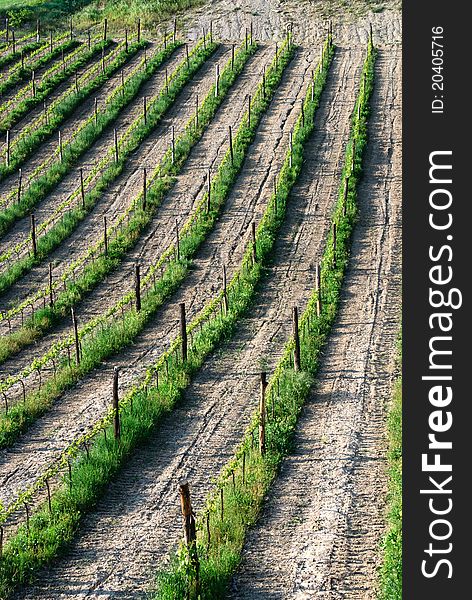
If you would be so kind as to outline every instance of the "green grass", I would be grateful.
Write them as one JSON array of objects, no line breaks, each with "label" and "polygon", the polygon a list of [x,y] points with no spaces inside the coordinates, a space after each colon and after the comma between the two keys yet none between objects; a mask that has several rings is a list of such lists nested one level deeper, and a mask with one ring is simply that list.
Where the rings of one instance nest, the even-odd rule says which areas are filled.
[{"label": "green grass", "polygon": [[[383,545],[383,560],[380,572],[380,587],[379,600],[401,600],[402,596],[402,379],[400,374],[395,382],[388,420],[388,429],[389,447],[388,452],[389,478],[388,497],[387,532]],[[399,369],[401,366],[401,339],[399,343],[398,355]]]},{"label": "green grass", "polygon": [[[295,372],[293,368],[293,339],[288,342],[283,356],[270,380],[267,390],[266,439],[266,451],[262,455],[257,444],[260,415],[256,413],[234,457],[227,464],[197,521],[197,548],[200,564],[200,573],[198,585],[188,549],[182,542],[176,553],[172,554],[170,567],[158,573],[156,600],[182,600],[186,599],[215,600],[224,597],[233,573],[239,563],[246,532],[256,520],[264,499],[284,457],[291,451],[293,435],[301,408],[310,391],[329,332],[336,316],[344,274],[349,260],[351,236],[357,218],[356,189],[362,174],[362,157],[367,141],[367,122],[370,111],[369,100],[373,85],[375,51],[370,47],[364,66],[367,87],[361,86],[351,125],[351,140],[347,148],[345,165],[337,204],[332,219],[337,225],[337,243],[334,249],[332,233],[328,237],[322,260],[321,315],[317,314],[316,305],[319,293],[314,292],[299,323],[301,350],[301,371]],[[286,171],[286,187],[278,191],[278,216],[272,211],[266,212],[258,231],[270,257],[270,234],[277,227],[281,212],[285,211],[290,190],[303,163],[303,146],[311,130],[307,127],[300,127],[299,119],[294,134],[295,170]],[[350,175],[347,199],[345,204],[343,194],[346,175]],[[221,517],[221,493],[224,499],[224,517]],[[354,159],[352,163],[353,139],[356,143]],[[360,102],[360,117],[355,116]],[[207,534],[207,522],[211,533],[210,540]]]},{"label": "green grass", "polygon": [[[193,328],[188,359],[185,363],[170,351],[166,356],[167,367],[164,371],[162,356],[154,368],[149,369],[144,381],[120,402],[121,436],[119,441],[113,438],[110,417],[100,424],[99,434],[89,438],[87,451],[65,455],[72,461],[70,481],[66,472],[61,487],[53,495],[50,512],[47,504],[31,517],[28,531],[24,524],[6,543],[0,565],[0,597],[5,597],[17,586],[32,581],[39,568],[52,561],[73,538],[84,514],[93,509],[108,483],[123,465],[136,446],[144,441],[155,428],[162,416],[172,410],[190,381],[192,376],[221,341],[231,334],[237,320],[250,305],[256,283],[262,271],[261,266],[257,263],[243,271],[236,285],[231,286],[229,293],[230,308],[224,315],[219,306],[221,295],[207,306],[205,310],[188,328]],[[292,49],[287,47],[279,58],[278,67],[269,71],[267,78],[267,93],[264,99],[260,93],[254,105],[250,127],[244,118],[235,138],[234,163],[229,160],[228,151],[219,170],[222,189],[230,185],[227,176],[236,174],[242,164],[245,150],[251,142],[262,115],[268,107],[285,68],[292,55]],[[210,212],[204,211],[195,226],[194,234],[208,229],[218,214],[218,205],[212,204]],[[149,309],[149,303],[155,301],[155,295],[149,294],[144,303],[142,313]],[[131,311],[127,314],[128,324],[139,319],[141,314]],[[155,368],[161,369],[158,387],[149,384],[155,380]],[[119,325],[116,331],[118,338],[127,327]],[[79,441],[73,450],[82,449],[83,442]],[[177,262],[173,268],[179,268],[181,262]],[[96,338],[100,344],[102,333]],[[27,500],[22,496],[20,504]],[[189,237],[187,243],[194,241]]]}]

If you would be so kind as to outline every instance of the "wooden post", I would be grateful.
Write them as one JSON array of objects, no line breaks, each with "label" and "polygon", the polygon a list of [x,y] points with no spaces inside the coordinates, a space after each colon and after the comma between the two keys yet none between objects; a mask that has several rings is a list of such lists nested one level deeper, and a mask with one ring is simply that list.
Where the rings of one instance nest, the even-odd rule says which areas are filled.
[{"label": "wooden post", "polygon": [[293,165],[293,133],[294,132],[290,131],[289,136],[289,165],[291,169]]},{"label": "wooden post", "polygon": [[212,170],[208,169],[207,182],[207,213],[209,213],[211,208],[211,171]]},{"label": "wooden post", "polygon": [[185,303],[180,303],[180,329],[181,343],[182,361],[186,363],[188,356],[188,339],[187,335],[186,314],[186,310]]},{"label": "wooden post", "polygon": [[210,29],[209,27],[210,33],[210,42],[212,45],[213,41],[213,23],[214,22],[210,21]]},{"label": "wooden post", "polygon": [[48,480],[46,478],[45,482],[47,490],[48,502],[49,513],[52,513],[51,496],[50,488]]},{"label": "wooden post", "polygon": [[12,30],[12,54],[15,54],[16,50],[16,45],[15,32],[16,31]]},{"label": "wooden post", "polygon": [[37,19],[36,26],[36,42],[39,43],[40,41],[40,19]]},{"label": "wooden post", "polygon": [[54,51],[53,50],[53,34],[51,29],[50,31],[49,42],[50,52]]},{"label": "wooden post", "polygon": [[106,72],[105,71],[105,52],[103,47],[102,50],[101,61],[102,73]]},{"label": "wooden post", "polygon": [[173,37],[173,43],[177,42],[176,41],[177,25],[177,20],[178,19],[174,18],[174,22]]},{"label": "wooden post", "polygon": [[252,99],[251,95],[248,95],[248,126],[250,129],[251,125],[251,105]]},{"label": "wooden post", "polygon": [[199,109],[199,98],[198,94],[196,94],[195,111],[195,126],[197,129],[199,122],[199,115],[198,117]]},{"label": "wooden post", "polygon": [[190,67],[189,58],[189,52],[188,43],[185,44],[186,51],[186,55],[187,69],[191,68]]},{"label": "wooden post", "polygon": [[219,93],[219,81],[220,77],[219,64],[217,64],[215,68],[215,97],[218,97]]},{"label": "wooden post", "polygon": [[354,170],[355,164],[356,144],[355,139],[353,139],[352,144],[351,166],[351,174]]},{"label": "wooden post", "polygon": [[21,69],[24,70],[24,53],[22,49],[20,54],[21,60]]},{"label": "wooden post", "polygon": [[49,304],[52,309],[54,305],[53,284],[53,273],[52,264],[50,261],[49,266]]},{"label": "wooden post", "polygon": [[304,101],[302,99],[301,105],[301,109],[302,125],[304,128],[305,124],[305,114],[304,105]]},{"label": "wooden post", "polygon": [[254,265],[257,261],[257,257],[256,238],[256,229],[254,220],[251,224],[252,245],[253,263]]},{"label": "wooden post", "polygon": [[316,280],[317,302],[317,315],[320,316],[322,309],[321,288],[321,273],[320,264],[316,265]]},{"label": "wooden post", "polygon": [[115,156],[115,162],[118,162],[119,158],[119,154],[118,141],[117,129],[115,127],[114,132],[114,138]]},{"label": "wooden post", "polygon": [[140,266],[137,262],[135,265],[135,286],[136,306],[136,310],[138,313],[141,309],[141,283],[140,270]]},{"label": "wooden post", "polygon": [[60,161],[62,164],[63,160],[63,152],[62,137],[61,130],[58,130],[58,145]]},{"label": "wooden post", "polygon": [[349,181],[350,177],[346,175],[345,182],[343,198],[343,215],[345,216],[347,212],[348,191],[349,189]]},{"label": "wooden post", "polygon": [[91,29],[87,30],[87,43],[88,49],[90,52],[91,48],[91,35],[90,30]]},{"label": "wooden post", "polygon": [[372,47],[373,43],[373,34],[372,23],[369,23],[369,38],[370,44]]},{"label": "wooden post", "polygon": [[103,37],[103,41],[106,41],[107,39],[107,27],[108,23],[107,22],[107,18],[105,18],[104,21]]},{"label": "wooden post", "polygon": [[333,238],[333,268],[336,269],[337,267],[336,255],[337,241],[337,226],[336,222],[333,222],[332,232]]},{"label": "wooden post", "polygon": [[114,438],[119,441],[121,434],[120,417],[119,408],[118,385],[119,374],[119,370],[117,366],[115,366],[113,376],[113,384],[112,407],[114,412],[113,416],[114,430]]},{"label": "wooden post", "polygon": [[103,216],[104,230],[104,253],[106,257],[108,254],[108,244],[107,225],[107,219],[106,215]]},{"label": "wooden post", "polygon": [[168,70],[166,67],[165,72],[165,80],[166,94],[170,93],[169,92],[168,75]]},{"label": "wooden post", "polygon": [[250,27],[250,43],[252,46],[253,40],[253,23],[251,20]]},{"label": "wooden post", "polygon": [[171,127],[171,139],[172,159],[172,164],[176,163],[175,162],[175,127],[173,124]]},{"label": "wooden post", "polygon": [[73,40],[73,21],[71,17],[70,22],[70,40]]},{"label": "wooden post", "polygon": [[138,18],[137,25],[137,42],[140,43],[141,39],[141,20],[142,19]]},{"label": "wooden post", "polygon": [[79,169],[80,173],[80,186],[81,192],[82,208],[86,209],[85,208],[85,194],[84,183],[83,172],[83,168],[81,168]]},{"label": "wooden post", "polygon": [[20,203],[22,190],[22,170],[20,167],[18,174],[18,184],[17,199],[17,203]]},{"label": "wooden post", "polygon": [[176,247],[177,261],[181,260],[180,259],[180,246],[179,231],[178,222],[176,218]]},{"label": "wooden post", "polygon": [[31,215],[31,230],[32,242],[33,256],[36,257],[37,255],[36,231],[35,222],[35,216],[33,212]]},{"label": "wooden post", "polygon": [[31,78],[32,84],[32,96],[35,97],[36,97],[36,89],[35,76],[35,72],[33,69],[32,74],[32,80]]},{"label": "wooden post", "polygon": [[77,319],[75,315],[74,309],[75,308],[71,307],[71,312],[73,328],[74,333],[75,345],[76,363],[78,367],[80,364],[80,345],[78,333],[78,326]]},{"label": "wooden post", "polygon": [[143,199],[142,208],[144,212],[146,210],[147,200],[147,170],[145,166],[143,169]]},{"label": "wooden post", "polygon": [[234,70],[234,66],[235,52],[235,45],[233,42],[232,46],[231,63],[231,70]]},{"label": "wooden post", "polygon": [[229,126],[229,145],[230,151],[231,163],[233,166],[234,162],[234,158],[233,143],[232,130],[232,126]]},{"label": "wooden post", "polygon": [[128,31],[126,27],[125,30],[125,51],[127,54],[129,50],[128,37]]},{"label": "wooden post", "polygon": [[228,304],[227,283],[227,278],[226,265],[223,265],[223,295],[225,310],[225,314],[227,314],[229,306]]},{"label": "wooden post", "polygon": [[6,133],[6,166],[8,167],[10,164],[10,154],[11,140],[10,129],[8,129]]},{"label": "wooden post", "polygon": [[143,117],[144,123],[146,126],[147,122],[147,98],[145,95],[143,98]]},{"label": "wooden post", "polygon": [[265,372],[261,372],[260,377],[260,392],[259,415],[259,448],[261,455],[265,455],[266,445],[265,433],[266,411],[266,401],[265,397],[267,385],[267,377]]},{"label": "wooden post", "polygon": [[248,30],[249,29],[245,28],[245,51],[249,50],[248,49]]},{"label": "wooden post", "polygon": [[75,74],[75,89],[77,95],[79,93],[78,76],[77,71]]},{"label": "wooden post", "polygon": [[300,347],[299,328],[298,309],[295,305],[293,308],[293,331],[294,345],[295,343],[294,350],[294,370],[298,372],[301,370]]},{"label": "wooden post", "polygon": [[276,41],[275,50],[275,69],[278,70],[278,44]]},{"label": "wooden post", "polygon": [[265,100],[266,96],[266,68],[264,65],[263,70],[263,81],[262,79],[263,87],[263,97]]},{"label": "wooden post", "polygon": [[179,491],[182,515],[183,519],[184,538],[189,554],[190,559],[196,575],[196,586],[198,591],[199,585],[199,562],[196,543],[196,525],[194,513],[192,508],[189,484],[188,482],[183,482],[179,484]]},{"label": "wooden post", "polygon": [[95,126],[97,126],[98,122],[98,100],[96,96],[94,99],[94,110],[95,122]]}]

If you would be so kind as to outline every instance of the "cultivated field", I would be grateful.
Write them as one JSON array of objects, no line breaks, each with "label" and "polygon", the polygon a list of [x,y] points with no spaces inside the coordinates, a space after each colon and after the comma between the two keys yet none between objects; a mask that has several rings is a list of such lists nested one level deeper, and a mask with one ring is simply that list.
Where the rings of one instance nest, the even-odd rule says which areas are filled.
[{"label": "cultivated field", "polygon": [[92,29],[20,38],[0,49],[0,598],[138,598],[149,592],[152,598],[376,598],[386,523],[387,457],[386,419],[393,385],[401,300],[401,15],[393,10],[345,15],[337,4],[330,21],[308,2],[220,1],[188,11],[183,18],[160,25],[158,34],[135,23],[125,31],[101,23]]}]

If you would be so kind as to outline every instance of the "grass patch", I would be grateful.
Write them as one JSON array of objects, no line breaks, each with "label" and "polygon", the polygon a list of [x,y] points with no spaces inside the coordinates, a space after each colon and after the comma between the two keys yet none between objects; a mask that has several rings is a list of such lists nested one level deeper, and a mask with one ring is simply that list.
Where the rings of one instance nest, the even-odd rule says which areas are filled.
[{"label": "grass patch", "polygon": [[[379,600],[401,600],[402,596],[402,378],[400,374],[394,383],[393,395],[388,418],[388,469],[389,481],[387,501],[388,508],[387,519],[387,531],[383,545],[383,561],[380,573],[380,583]],[[401,366],[401,340],[399,340],[398,357],[399,369]]]}]

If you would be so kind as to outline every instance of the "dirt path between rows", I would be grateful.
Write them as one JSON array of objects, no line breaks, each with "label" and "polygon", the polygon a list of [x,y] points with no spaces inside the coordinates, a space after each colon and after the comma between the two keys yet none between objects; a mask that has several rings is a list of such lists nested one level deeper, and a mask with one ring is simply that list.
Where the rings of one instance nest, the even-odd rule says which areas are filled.
[{"label": "dirt path between rows", "polygon": [[356,600],[374,599],[379,561],[379,544],[384,531],[386,482],[385,427],[387,406],[390,398],[394,371],[394,352],[400,317],[401,277],[401,53],[399,48],[381,49],[376,69],[376,81],[364,179],[359,191],[360,219],[355,233],[351,261],[344,288],[339,315],[329,341],[316,386],[301,416],[295,439],[294,453],[285,460],[279,477],[271,490],[258,524],[248,535],[241,567],[234,580],[232,598],[253,600],[306,599],[320,598]]},{"label": "dirt path between rows", "polygon": [[[82,531],[66,556],[50,569],[43,572],[38,584],[23,591],[18,598],[104,598],[140,598],[152,582],[153,574],[180,536],[181,526],[176,490],[178,481],[188,477],[192,483],[196,509],[200,507],[215,477],[234,449],[257,403],[259,361],[264,360],[269,370],[273,368],[291,329],[290,313],[293,302],[304,308],[312,289],[315,263],[320,259],[331,212],[337,196],[342,162],[362,56],[360,52],[341,48],[337,53],[317,117],[316,131],[307,148],[305,171],[291,198],[287,220],[278,239],[274,255],[278,259],[272,267],[250,316],[242,320],[232,340],[207,361],[188,391],[184,400],[156,431],[145,448],[139,450],[113,484],[93,515],[86,517]],[[269,154],[269,164],[251,170],[247,164],[227,205],[225,217],[196,262],[198,278],[214,271],[218,256],[232,252],[230,238],[223,247],[214,244],[239,226],[239,214],[243,214],[248,227],[252,215],[260,214],[263,205],[255,203],[260,191],[255,181],[263,181],[266,199],[273,182],[265,177],[273,155]],[[293,68],[297,82],[297,98],[305,90],[311,61],[301,59]],[[294,86],[293,76],[289,75],[278,98],[282,99],[280,110],[287,112],[286,98]],[[274,112],[262,127],[277,130]],[[241,252],[243,245],[237,244],[236,251]]]}]

